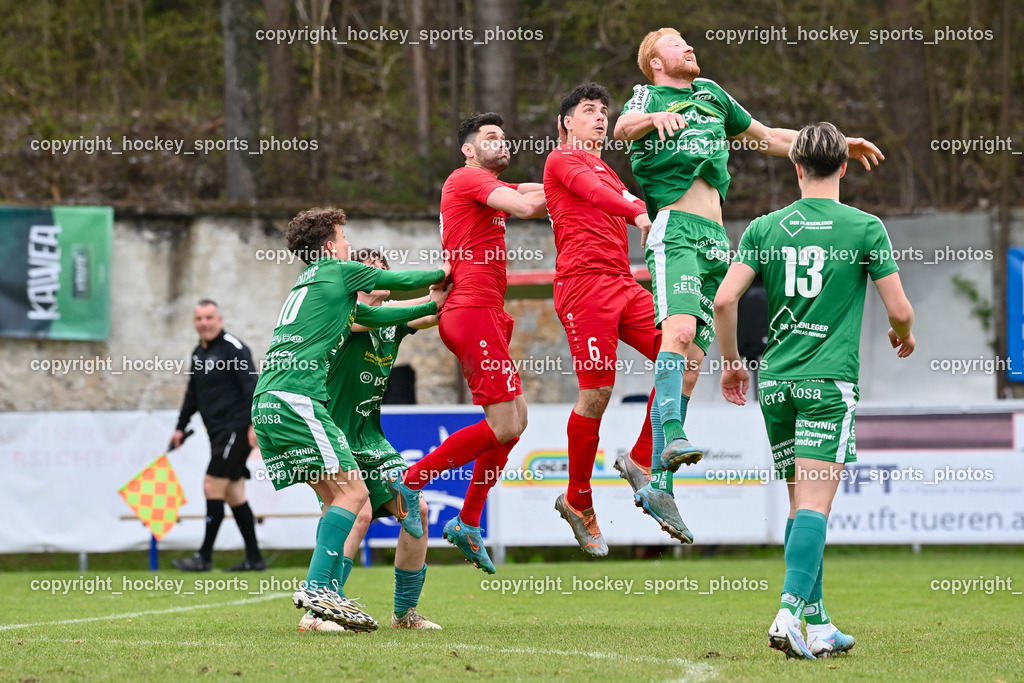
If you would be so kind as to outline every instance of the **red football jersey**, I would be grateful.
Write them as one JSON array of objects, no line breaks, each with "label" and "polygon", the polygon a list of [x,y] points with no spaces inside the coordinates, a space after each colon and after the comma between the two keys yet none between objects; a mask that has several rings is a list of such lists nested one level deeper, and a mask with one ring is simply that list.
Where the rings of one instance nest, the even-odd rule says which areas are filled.
[{"label": "red football jersey", "polygon": [[441,230],[442,246],[451,265],[453,287],[444,308],[471,307],[504,307],[504,297],[507,285],[505,242],[505,220],[509,214],[490,207],[485,203],[490,194],[499,187],[519,188],[517,184],[510,184],[499,180],[490,172],[481,168],[462,167],[454,171],[444,183],[441,195]]},{"label": "red football jersey", "polygon": [[615,172],[597,157],[568,145],[561,145],[551,152],[546,161],[543,179],[545,199],[553,227],[557,252],[556,277],[590,273],[621,274],[630,275],[627,218],[631,222],[646,211],[642,200],[629,201],[624,194],[626,188]]}]

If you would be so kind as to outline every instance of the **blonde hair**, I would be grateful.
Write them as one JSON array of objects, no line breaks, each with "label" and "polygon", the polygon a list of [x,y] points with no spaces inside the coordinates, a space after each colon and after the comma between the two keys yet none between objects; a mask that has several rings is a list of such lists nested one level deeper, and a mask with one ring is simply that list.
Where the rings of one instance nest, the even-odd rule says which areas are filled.
[{"label": "blonde hair", "polygon": [[793,164],[800,164],[809,178],[826,178],[836,173],[849,157],[849,147],[846,138],[831,122],[820,122],[803,127],[792,142],[788,155]]},{"label": "blonde hair", "polygon": [[666,35],[682,36],[676,29],[663,27],[646,35],[639,48],[638,53],[638,64],[641,70],[649,81],[653,83],[654,77],[654,72],[650,65],[650,61],[654,58],[659,56],[656,44],[659,39]]}]

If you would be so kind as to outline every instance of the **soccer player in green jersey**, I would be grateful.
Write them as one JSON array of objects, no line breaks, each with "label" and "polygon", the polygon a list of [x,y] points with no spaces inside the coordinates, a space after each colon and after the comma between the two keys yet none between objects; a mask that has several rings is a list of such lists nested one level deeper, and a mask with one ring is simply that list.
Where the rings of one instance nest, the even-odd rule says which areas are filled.
[{"label": "soccer player in green jersey", "polygon": [[[728,267],[729,244],[722,222],[722,206],[731,180],[727,168],[730,136],[741,140],[743,146],[777,156],[786,156],[797,131],[767,127],[756,120],[714,81],[702,79],[694,52],[675,29],[665,28],[647,34],[638,51],[638,65],[652,85],[637,85],[615,126],[614,138],[631,141],[632,171],[640,185],[653,224],[648,238],[646,256],[653,283],[656,320],[664,335],[655,365],[655,404],[659,410],[667,444],[661,455],[652,458],[651,484],[635,493],[636,504],[655,516],[660,498],[672,493],[672,475],[681,465],[697,463],[704,454],[688,442],[684,428],[687,404],[700,373],[701,364],[714,337],[712,301]],[[860,138],[847,138],[849,155],[869,167],[883,157],[876,146]]]},{"label": "soccer player in green jersey", "polygon": [[[399,520],[401,512],[384,479],[385,473],[390,469],[407,467],[404,458],[388,442],[381,425],[381,404],[399,347],[403,339],[419,330],[437,326],[437,317],[432,311],[429,299],[403,303],[420,305],[404,308],[409,314],[422,313],[420,317],[401,324],[376,328],[355,324],[328,375],[327,388],[329,395],[328,408],[335,422],[347,437],[369,492],[369,500],[360,512],[346,541],[343,561],[334,567],[341,573],[335,578],[343,588],[353,565],[353,560],[373,518],[391,516]],[[427,528],[424,524],[422,537],[415,538],[403,528],[400,533],[395,555],[395,589],[392,628],[441,629],[438,625],[419,614],[417,608],[426,576]],[[385,289],[378,289],[367,293],[359,292],[360,308],[369,307],[371,311],[364,311],[362,319],[372,321],[375,315],[386,315],[394,306],[381,306],[391,293]],[[355,252],[354,260],[374,268],[390,270],[385,256],[377,250],[362,249]],[[427,513],[426,501],[420,496],[420,517],[425,520]]]},{"label": "soccer player in green jersey", "polygon": [[[808,659],[848,651],[855,641],[832,625],[822,599],[823,554],[828,515],[846,463],[856,462],[854,420],[858,398],[859,348],[867,278],[873,281],[889,316],[888,340],[901,359],[914,352],[913,309],[905,296],[886,230],[879,218],[838,202],[840,179],[847,171],[848,142],[831,123],[819,123],[804,127],[795,138],[789,155],[795,166],[802,198],[788,207],[755,219],[745,231],[736,257],[714,299],[715,325],[723,357],[722,392],[728,401],[743,406],[750,377],[740,361],[736,332],[738,300],[760,272],[769,302],[770,338],[762,360],[759,384],[759,400],[772,450],[776,476],[788,481],[790,509],[785,538],[786,573],[780,609],[769,631],[770,645],[791,657]],[[807,620],[807,640],[801,634],[801,616]]]},{"label": "soccer player in green jersey", "polygon": [[[330,207],[304,210],[289,223],[285,236],[289,249],[307,263],[283,305],[256,389],[251,418],[269,477],[278,490],[302,481],[312,487],[325,506],[318,528],[315,547],[305,582],[292,596],[295,606],[313,611],[313,617],[334,621],[355,630],[375,630],[378,624],[355,603],[331,589],[331,578],[357,514],[369,496],[347,439],[328,414],[326,381],[331,365],[350,333],[351,323],[361,321],[356,308],[357,292],[384,288],[411,290],[442,282],[451,270],[388,272],[348,260],[350,248],[344,233],[345,216],[342,210]],[[430,296],[438,298],[441,290],[433,289]]]}]

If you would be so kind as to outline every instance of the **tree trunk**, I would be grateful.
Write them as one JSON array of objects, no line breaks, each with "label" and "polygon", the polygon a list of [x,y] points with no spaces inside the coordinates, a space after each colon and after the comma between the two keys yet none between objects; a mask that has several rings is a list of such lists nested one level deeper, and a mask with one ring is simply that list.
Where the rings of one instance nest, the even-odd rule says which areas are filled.
[{"label": "tree trunk", "polygon": [[[412,68],[411,90],[416,121],[416,149],[423,175],[422,179],[424,191],[430,187],[430,166],[429,162],[430,146],[430,119],[432,110],[431,85],[431,76],[428,64],[428,45],[414,38],[411,42],[416,43],[408,46]],[[425,26],[425,0],[409,0],[409,28],[411,36],[417,37]]]},{"label": "tree trunk", "polygon": [[[922,105],[930,101],[927,85],[925,46],[917,40],[894,40],[885,45],[892,68],[887,72],[886,81],[887,108],[892,129],[906,142],[895,158],[903,178],[900,184],[900,204],[907,209],[923,203],[935,205],[939,199],[936,194],[935,164],[930,146],[930,133],[933,129],[931,118],[933,113]],[[893,26],[922,26],[924,21],[917,8],[917,0],[885,0],[886,20]]]},{"label": "tree trunk", "polygon": [[[479,0],[476,4],[476,17],[474,33],[476,89],[476,106],[480,112],[495,111],[504,118],[506,132],[515,128],[517,119],[515,58],[518,41],[498,38],[488,35],[488,31],[494,32],[499,31],[515,32],[517,25],[516,0]],[[489,39],[486,44],[477,44]]]},{"label": "tree trunk", "polygon": [[[280,137],[290,139],[298,135],[298,125],[292,84],[295,80],[291,48],[286,42],[268,42],[266,50],[267,73],[270,92],[274,130]],[[266,30],[287,30],[290,24],[290,0],[262,0],[266,18]]]},{"label": "tree trunk", "polygon": [[[225,139],[230,144],[226,156],[225,194],[228,200],[234,202],[254,202],[258,196],[258,140],[259,114],[258,103],[259,47],[254,35],[259,28],[256,13],[259,8],[259,0],[221,0],[221,16],[224,41],[224,82]],[[245,140],[246,150],[231,146],[237,140],[236,146]]]}]

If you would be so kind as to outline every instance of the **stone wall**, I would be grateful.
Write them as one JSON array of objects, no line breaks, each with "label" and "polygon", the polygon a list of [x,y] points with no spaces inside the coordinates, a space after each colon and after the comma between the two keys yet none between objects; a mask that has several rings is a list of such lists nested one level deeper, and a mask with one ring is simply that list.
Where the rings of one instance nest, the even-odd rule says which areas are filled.
[{"label": "stone wall", "polygon": [[[281,305],[302,266],[258,258],[262,251],[284,249],[282,233],[287,216],[267,217],[118,215],[115,222],[112,270],[112,336],[106,343],[3,339],[0,409],[10,411],[153,409],[178,408],[188,377],[165,367],[148,370],[123,369],[125,357],[132,362],[185,362],[197,340],[190,320],[195,301],[206,296],[219,302],[227,329],[250,345],[258,362],[265,353]],[[940,214],[885,218],[894,248],[916,247],[930,258],[900,263],[906,290],[916,310],[917,354],[905,361],[898,361],[885,340],[886,315],[871,287],[865,316],[861,377],[862,401],[955,403],[994,398],[995,376],[979,371],[956,376],[930,369],[932,359],[991,358],[995,355],[969,301],[954,290],[953,277],[958,275],[976,283],[982,297],[992,302],[993,261],[956,259],[934,263],[934,250],[992,249],[993,224],[988,213]],[[506,307],[517,321],[511,355],[524,361],[524,390],[530,402],[573,402],[577,393],[566,340],[549,299],[511,300]],[[354,247],[387,247],[394,269],[429,267],[420,260],[421,252],[440,249],[437,220],[353,219],[345,230]],[[451,403],[470,400],[453,359],[432,329],[416,335],[403,344],[399,362],[412,364],[417,370],[417,398],[420,403]],[[548,221],[509,221],[508,248],[529,257],[510,261],[511,270],[554,269],[554,246]],[[33,359],[104,359],[112,370],[55,375],[30,368]],[[634,351],[623,349],[623,359],[635,361],[634,371],[618,380],[616,397],[649,391],[653,378]],[[718,376],[707,376],[698,386],[697,399],[719,403]],[[730,221],[727,228],[734,246],[747,221]],[[642,263],[638,248],[634,245],[634,261]]]}]

